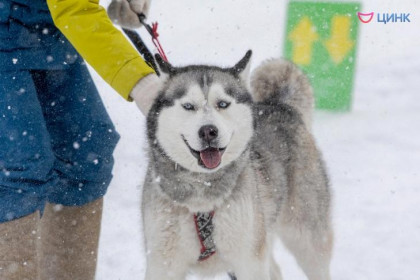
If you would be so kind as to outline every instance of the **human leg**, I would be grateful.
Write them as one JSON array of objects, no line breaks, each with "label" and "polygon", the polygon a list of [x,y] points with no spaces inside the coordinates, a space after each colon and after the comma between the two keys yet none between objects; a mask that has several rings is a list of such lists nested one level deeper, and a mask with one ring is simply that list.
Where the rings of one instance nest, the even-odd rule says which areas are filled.
[{"label": "human leg", "polygon": [[97,200],[82,206],[65,206],[58,204],[47,204],[40,225],[40,233],[41,235],[39,255],[40,279],[47,280],[53,280],[58,279],[63,280],[86,279],[84,280],[94,279],[96,269],[97,253],[102,211],[103,199],[101,198]]},{"label": "human leg", "polygon": [[27,279],[32,280],[37,279],[37,258],[36,245],[39,235],[38,226],[40,217],[39,212],[43,210],[46,199],[46,192],[49,184],[53,184],[56,179],[52,171],[54,163],[54,156],[51,149],[50,140],[32,78],[28,71],[1,71],[0,76],[0,193],[0,279],[18,280]]},{"label": "human leg", "polygon": [[69,70],[63,71],[41,71],[33,72],[34,79],[37,86],[51,139],[52,147],[56,156],[54,171],[58,174],[59,183],[51,188],[48,195],[48,203],[41,221],[42,242],[40,244],[40,274],[42,279],[94,279],[96,267],[97,251],[100,228],[102,208],[102,198],[106,191],[112,177],[111,172],[113,164],[112,154],[119,137],[105,109],[87,70],[84,66],[76,65]]},{"label": "human leg", "polygon": [[0,279],[15,280],[38,280],[36,243],[37,243],[39,235],[38,229],[39,217],[39,211],[24,217],[21,217],[12,221],[6,222],[0,224]]}]

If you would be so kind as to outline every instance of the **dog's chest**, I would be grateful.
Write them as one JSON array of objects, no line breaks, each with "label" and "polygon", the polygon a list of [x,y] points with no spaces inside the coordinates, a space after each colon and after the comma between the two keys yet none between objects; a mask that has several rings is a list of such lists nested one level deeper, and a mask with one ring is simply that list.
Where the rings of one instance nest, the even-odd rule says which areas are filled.
[{"label": "dog's chest", "polygon": [[202,261],[199,260],[203,248],[193,213],[186,211],[179,212],[175,210],[169,211],[162,211],[163,205],[155,209],[155,213],[148,213],[148,224],[145,228],[148,246],[148,251],[161,252],[167,257],[171,256],[175,259],[183,259],[189,263],[195,264],[194,268],[201,269],[220,267],[221,270],[229,269],[229,260],[244,254],[248,254],[256,247],[255,240],[257,218],[251,197],[242,197],[242,198],[228,202],[218,209],[215,209],[212,221],[213,228],[211,234],[215,247],[215,254]]},{"label": "dog's chest", "polygon": [[[249,254],[257,246],[255,243],[257,231],[256,227],[259,222],[260,213],[255,212],[255,203],[251,197],[241,197],[240,199],[227,201],[224,205],[216,209],[213,214],[212,225],[211,238],[215,246],[215,254],[205,260],[196,262],[198,265],[205,266],[207,262],[212,263],[220,261],[225,264],[231,259],[245,254]],[[194,218],[192,218],[193,227],[189,226],[188,229],[194,228],[187,236],[192,236],[196,245],[193,254],[197,260],[200,255],[200,250],[202,250],[202,242],[200,242],[200,234],[194,221]]]},{"label": "dog's chest", "polygon": [[[205,271],[227,271],[231,269],[230,261],[246,255],[255,253],[255,248],[258,247],[255,243],[255,214],[252,208],[252,204],[240,205],[228,203],[220,208],[215,210],[212,222],[213,229],[210,237],[214,243],[215,247],[215,253],[204,260],[200,260],[202,249],[202,244],[196,225],[188,235],[195,240],[188,241],[195,244],[190,247],[190,254],[194,257],[195,265],[191,268],[202,273],[208,273]],[[183,241],[187,243],[188,239]]]},{"label": "dog's chest", "polygon": [[260,254],[260,249],[264,247],[265,237],[265,225],[264,216],[258,196],[254,174],[252,171],[241,176],[238,182],[240,186],[232,195],[219,206],[215,208],[212,220],[213,229],[211,233],[215,248],[215,253],[205,260],[201,261],[199,259],[203,249],[195,221],[193,212],[184,207],[175,205],[172,201],[168,200],[154,189],[150,188],[145,193],[143,199],[144,206],[145,229],[148,251],[156,253],[163,259],[182,261],[189,264],[192,270],[198,269],[202,273],[213,271],[227,271],[231,269],[231,261],[246,256],[254,256]]}]

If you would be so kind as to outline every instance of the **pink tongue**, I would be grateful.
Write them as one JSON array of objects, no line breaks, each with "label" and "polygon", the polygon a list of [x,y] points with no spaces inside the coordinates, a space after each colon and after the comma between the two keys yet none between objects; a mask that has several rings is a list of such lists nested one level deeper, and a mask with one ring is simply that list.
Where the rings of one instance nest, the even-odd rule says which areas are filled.
[{"label": "pink tongue", "polygon": [[214,148],[209,148],[200,152],[200,157],[205,166],[210,169],[216,168],[220,163],[221,161],[221,153],[218,149]]}]

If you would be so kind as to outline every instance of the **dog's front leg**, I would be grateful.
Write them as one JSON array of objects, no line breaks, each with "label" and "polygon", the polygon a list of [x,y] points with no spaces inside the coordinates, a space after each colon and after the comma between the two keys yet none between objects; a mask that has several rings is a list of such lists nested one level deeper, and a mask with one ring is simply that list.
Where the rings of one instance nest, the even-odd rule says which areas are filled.
[{"label": "dog's front leg", "polygon": [[[190,255],[185,252],[185,248],[180,241],[181,235],[175,231],[178,227],[168,219],[167,222],[166,227],[162,226],[157,226],[162,230],[150,231],[146,231],[146,241],[147,255],[146,280],[184,280],[188,270],[189,259],[186,258]],[[149,229],[154,226],[149,225]]]},{"label": "dog's front leg", "polygon": [[[194,226],[191,221],[190,231],[185,231],[182,221],[193,219],[187,214],[183,215],[174,210],[165,211],[171,207],[156,199],[147,199],[146,195],[145,205],[143,212],[144,226],[147,257],[146,280],[184,280],[188,271],[191,260],[195,260],[194,255],[192,257],[188,250],[200,249],[196,248],[191,249],[191,245],[187,241],[192,239],[187,233],[194,234]],[[154,204],[146,204],[152,200]]]}]

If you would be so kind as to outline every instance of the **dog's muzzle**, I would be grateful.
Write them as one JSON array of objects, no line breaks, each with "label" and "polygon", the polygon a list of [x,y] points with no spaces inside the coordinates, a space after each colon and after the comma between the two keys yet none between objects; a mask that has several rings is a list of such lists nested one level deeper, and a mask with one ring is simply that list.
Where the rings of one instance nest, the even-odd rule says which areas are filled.
[{"label": "dog's muzzle", "polygon": [[183,135],[182,137],[185,143],[194,157],[198,159],[198,164],[204,168],[209,169],[213,169],[219,166],[221,162],[223,154],[227,147],[221,148],[209,146],[206,148],[200,151],[194,150],[188,143],[188,142]]}]

